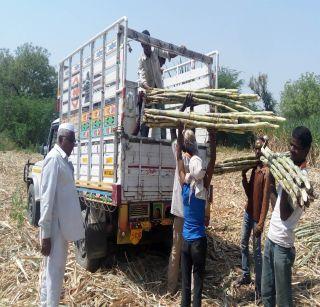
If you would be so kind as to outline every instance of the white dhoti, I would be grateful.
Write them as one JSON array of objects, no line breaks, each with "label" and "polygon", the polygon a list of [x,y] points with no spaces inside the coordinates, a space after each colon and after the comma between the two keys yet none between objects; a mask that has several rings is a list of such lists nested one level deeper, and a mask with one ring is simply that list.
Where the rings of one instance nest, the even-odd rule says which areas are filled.
[{"label": "white dhoti", "polygon": [[67,256],[68,246],[68,241],[65,240],[62,234],[58,221],[52,225],[51,250],[49,256],[44,258],[42,266],[41,282],[40,299],[41,306],[46,307],[54,307],[59,305],[60,298],[64,275]]}]

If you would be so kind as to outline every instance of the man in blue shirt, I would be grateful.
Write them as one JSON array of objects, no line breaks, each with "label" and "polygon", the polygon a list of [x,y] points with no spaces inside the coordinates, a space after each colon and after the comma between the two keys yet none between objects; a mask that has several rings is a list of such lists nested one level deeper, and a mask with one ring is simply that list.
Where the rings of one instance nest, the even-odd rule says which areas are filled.
[{"label": "man in blue shirt", "polygon": [[[209,134],[210,150],[210,160],[206,170],[203,169],[201,159],[198,155],[197,149],[192,142],[189,144],[188,139],[183,137],[183,128],[181,124],[178,131],[177,161],[179,176],[179,180],[182,187],[182,193],[184,209],[184,216],[183,237],[181,261],[182,275],[182,297],[181,306],[190,306],[191,302],[191,274],[193,271],[194,281],[194,285],[193,306],[201,306],[201,299],[204,279],[207,242],[205,231],[205,210],[216,158],[216,134],[214,129],[208,130]],[[182,158],[182,147],[191,157],[189,167],[189,173],[185,172],[184,164]]]}]

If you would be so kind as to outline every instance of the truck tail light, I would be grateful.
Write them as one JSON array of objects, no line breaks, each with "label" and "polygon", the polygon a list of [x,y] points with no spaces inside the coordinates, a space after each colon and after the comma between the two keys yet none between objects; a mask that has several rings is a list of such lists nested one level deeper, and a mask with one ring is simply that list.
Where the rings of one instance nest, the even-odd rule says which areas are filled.
[{"label": "truck tail light", "polygon": [[121,232],[121,234],[126,232],[126,231],[128,227],[128,205],[121,205],[119,210],[118,225]]},{"label": "truck tail light", "polygon": [[117,184],[112,184],[112,205],[117,206],[121,204],[121,185]]}]

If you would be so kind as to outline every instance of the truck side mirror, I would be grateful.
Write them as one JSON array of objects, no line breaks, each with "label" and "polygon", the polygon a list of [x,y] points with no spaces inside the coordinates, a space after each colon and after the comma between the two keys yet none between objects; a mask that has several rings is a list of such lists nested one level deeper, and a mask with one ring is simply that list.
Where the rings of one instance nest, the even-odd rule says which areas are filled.
[{"label": "truck side mirror", "polygon": [[44,156],[46,156],[48,152],[48,146],[44,144],[43,143],[40,147],[40,154]]}]

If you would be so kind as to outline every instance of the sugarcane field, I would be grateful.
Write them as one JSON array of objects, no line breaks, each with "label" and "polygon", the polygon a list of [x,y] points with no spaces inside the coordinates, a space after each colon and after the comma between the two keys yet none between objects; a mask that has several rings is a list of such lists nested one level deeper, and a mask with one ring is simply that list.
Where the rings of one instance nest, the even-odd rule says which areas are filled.
[{"label": "sugarcane field", "polygon": [[[65,284],[61,305],[75,306],[179,306],[179,292],[174,296],[166,295],[166,268],[169,254],[152,246],[138,251],[130,250],[122,250],[112,268],[107,264],[96,272],[92,274],[77,265],[71,245],[66,266]],[[29,154],[18,152],[1,152],[0,158],[1,176],[1,220],[0,224],[1,238],[1,258],[0,267],[2,280],[0,288],[1,306],[37,306],[40,261],[38,231],[27,222],[25,216],[18,218],[25,206],[26,191],[22,181],[22,170],[25,159],[31,158]],[[241,186],[241,176],[239,172],[232,176],[228,173],[214,177],[213,184],[215,193],[211,209],[212,219],[207,231],[208,235],[208,252],[203,300],[203,306],[255,306],[251,285],[239,290],[233,284],[241,272],[240,234],[245,196]],[[319,257],[319,199],[312,204],[316,209],[312,212],[307,211],[296,232],[297,240],[296,245],[298,258],[294,268],[293,281],[294,298],[297,306],[317,306],[320,302],[320,289],[319,276],[320,272]],[[236,151],[232,149],[221,148],[218,152],[218,163],[229,157],[236,158],[251,155],[251,151]],[[319,162],[310,169],[310,180],[317,183],[313,188],[320,189]],[[33,159],[39,158],[38,154],[32,154]],[[228,186],[228,194],[222,191]]]},{"label": "sugarcane field", "polygon": [[316,1],[305,3],[271,0],[267,2],[237,1],[121,1],[59,1],[6,1],[1,5],[0,91],[0,306],[83,307],[194,306],[248,306],[283,307],[320,306],[320,80],[319,55],[320,3]]}]

